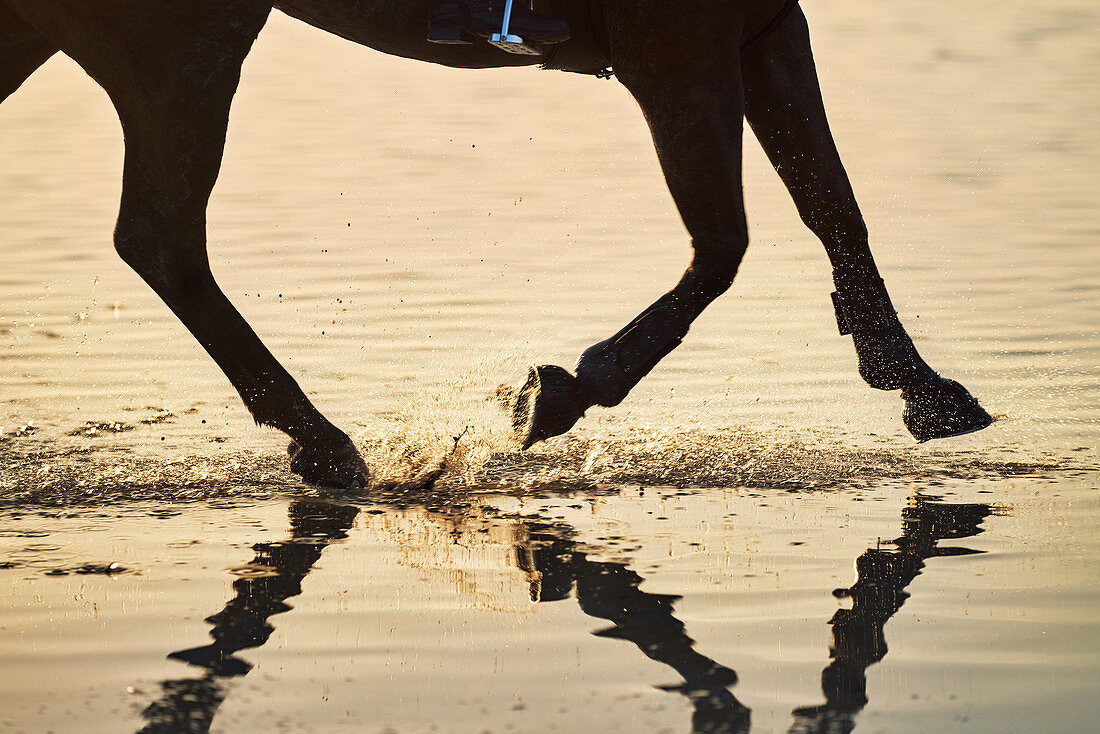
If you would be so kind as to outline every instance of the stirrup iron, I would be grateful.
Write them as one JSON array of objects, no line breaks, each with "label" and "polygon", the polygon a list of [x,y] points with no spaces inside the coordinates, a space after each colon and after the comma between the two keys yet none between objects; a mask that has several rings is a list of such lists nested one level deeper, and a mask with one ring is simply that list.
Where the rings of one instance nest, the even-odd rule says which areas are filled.
[{"label": "stirrup iron", "polygon": [[537,46],[526,42],[520,36],[509,33],[510,19],[514,0],[506,0],[501,31],[493,34],[489,38],[490,44],[506,52],[519,55],[532,55],[537,56],[542,54],[542,50]]}]

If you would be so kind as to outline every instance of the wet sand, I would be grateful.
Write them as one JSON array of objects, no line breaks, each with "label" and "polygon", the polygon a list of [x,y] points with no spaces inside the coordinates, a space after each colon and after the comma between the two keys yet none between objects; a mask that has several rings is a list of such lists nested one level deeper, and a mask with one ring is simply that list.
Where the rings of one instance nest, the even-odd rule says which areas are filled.
[{"label": "wet sand", "polygon": [[641,116],[619,84],[532,70],[459,72],[383,57],[274,15],[246,65],[210,215],[210,253],[221,285],[322,410],[357,437],[378,475],[397,480],[446,455],[449,471],[435,488],[335,498],[300,485],[284,466],[285,438],[254,426],[216,366],[110,247],[122,156],[121,132],[104,94],[67,59],[53,59],[0,109],[0,586],[0,731],[673,731],[788,732],[1091,731],[1099,713],[1097,426],[1100,410],[1100,275],[1096,263],[1100,114],[1095,42],[1100,12],[1083,0],[914,9],[859,1],[840,8],[807,6],[829,114],[896,305],[929,362],[967,385],[999,419],[981,434],[918,446],[903,432],[897,396],[870,391],[857,377],[850,340],[835,334],[827,262],[750,136],[744,176],[753,242],[734,288],[700,317],[687,340],[614,411],[592,412],[571,435],[519,453],[483,396],[533,361],[571,365],[586,346],[614,332],[673,283],[688,260],[688,241],[662,182]]}]

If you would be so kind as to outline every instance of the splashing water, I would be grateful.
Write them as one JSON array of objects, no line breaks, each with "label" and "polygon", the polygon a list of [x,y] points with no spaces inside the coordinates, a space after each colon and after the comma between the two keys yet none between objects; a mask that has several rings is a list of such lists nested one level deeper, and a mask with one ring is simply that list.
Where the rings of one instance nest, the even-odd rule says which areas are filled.
[{"label": "splashing water", "polygon": [[474,475],[477,484],[517,484],[525,487],[596,485],[655,485],[677,487],[740,487],[789,490],[820,489],[896,479],[934,483],[942,479],[1005,476],[1086,469],[1077,462],[1057,457],[1019,456],[982,450],[926,450],[885,441],[879,444],[859,445],[831,430],[761,430],[743,426],[714,427],[683,426],[661,429],[628,426],[604,420],[595,429],[557,438],[522,454],[498,455]]},{"label": "splashing water", "polygon": [[520,446],[513,429],[509,412],[495,396],[502,375],[522,375],[531,361],[529,351],[523,347],[481,362],[466,371],[420,391],[404,409],[376,420],[357,424],[364,429],[356,439],[370,470],[373,484],[376,488],[418,487],[430,484],[444,474],[454,475],[469,483],[474,483],[477,472],[495,456],[517,452]]},{"label": "splashing water", "polygon": [[[406,498],[427,487],[426,478],[437,479],[435,493],[443,497],[450,493],[592,491],[601,486],[736,487],[786,491],[839,489],[890,480],[918,481],[931,486],[945,480],[984,477],[1039,476],[1095,470],[1085,462],[1064,456],[997,454],[984,450],[929,451],[888,443],[860,447],[831,431],[759,430],[742,426],[656,428],[618,425],[609,419],[520,452],[506,415],[489,401],[472,402],[468,413],[462,407],[464,391],[457,380],[452,394],[419,401],[388,421],[379,421],[378,432],[360,442],[376,481],[368,491],[372,498]],[[237,499],[247,502],[277,493],[287,495],[315,493],[289,472],[284,455],[252,451],[168,458],[134,454],[118,446],[60,447],[8,440],[0,443],[0,508],[111,506],[126,502],[153,501],[167,503]]]},{"label": "splashing water", "polygon": [[[372,473],[371,497],[407,497],[438,484],[437,492],[557,491],[592,490],[598,486],[739,487],[775,490],[826,489],[897,479],[933,484],[946,479],[1085,471],[1088,457],[1037,455],[1033,450],[953,447],[919,448],[887,438],[871,441],[834,427],[815,430],[695,424],[657,427],[618,411],[612,414],[594,410],[576,430],[521,452],[508,412],[495,395],[502,379],[521,377],[532,362],[530,347],[512,349],[463,371],[440,367],[436,372],[449,377],[422,388],[402,410],[361,423],[357,442]],[[83,440],[78,444],[43,437],[29,426],[0,436],[0,507],[95,505],[131,501],[183,502],[314,491],[289,472],[285,457],[274,452],[232,451],[199,455],[138,455],[129,450],[140,442],[139,430],[119,434],[115,443]]]}]

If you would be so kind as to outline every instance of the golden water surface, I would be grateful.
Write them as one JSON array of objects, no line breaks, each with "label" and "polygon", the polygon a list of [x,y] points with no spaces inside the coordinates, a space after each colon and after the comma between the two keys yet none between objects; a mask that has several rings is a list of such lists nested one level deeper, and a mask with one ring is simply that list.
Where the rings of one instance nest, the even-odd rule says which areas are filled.
[{"label": "golden water surface", "polygon": [[976,2],[926,6],[856,0],[806,5],[829,114],[896,306],[930,364],[967,385],[999,421],[976,435],[917,447],[902,429],[898,396],[869,390],[857,377],[850,339],[835,334],[827,262],[750,135],[744,175],[752,243],[735,285],[696,322],[689,337],[616,410],[591,412],[572,434],[519,454],[485,396],[534,361],[571,366],[583,348],[612,334],[674,283],[689,260],[689,242],[664,186],[641,115],[618,82],[533,70],[454,71],[383,56],[274,15],[247,60],[209,217],[210,254],[219,283],[321,410],[359,440],[377,475],[397,479],[453,450],[438,487],[335,498],[301,486],[285,469],[285,437],[255,426],[215,364],[110,246],[123,160],[120,127],[105,95],[67,58],[51,59],[0,110],[0,732],[392,731],[1091,732],[1100,713],[1100,551],[1097,452],[1100,412],[1100,216],[1099,10],[1092,0]]}]

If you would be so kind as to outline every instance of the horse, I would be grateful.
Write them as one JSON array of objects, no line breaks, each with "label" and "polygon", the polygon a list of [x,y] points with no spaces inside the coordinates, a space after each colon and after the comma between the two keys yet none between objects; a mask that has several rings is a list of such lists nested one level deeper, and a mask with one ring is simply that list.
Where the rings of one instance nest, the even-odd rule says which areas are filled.
[{"label": "horse", "polygon": [[895,312],[871,254],[867,229],[828,125],[804,15],[795,0],[669,0],[536,0],[535,10],[567,19],[573,32],[569,41],[531,55],[512,55],[483,42],[464,46],[431,44],[424,37],[429,0],[104,0],[0,0],[0,102],[7,98],[46,60],[60,51],[74,60],[107,92],[121,120],[125,143],[121,204],[113,239],[117,252],[164,301],[222,369],[257,422],[290,436],[290,468],[307,483],[340,489],[369,486],[369,471],[351,439],[317,410],[220,289],[211,274],[206,247],[206,207],[221,164],[230,109],[245,58],[273,9],[380,52],[464,69],[536,65],[578,73],[614,75],[637,102],[650,129],[664,177],[692,242],[692,261],[675,286],[616,334],[583,352],[573,373],[552,365],[534,366],[520,388],[501,391],[523,447],[569,430],[590,406],[615,406],[665,356],[682,342],[696,316],[731,286],[749,241],[741,182],[743,132],[746,119],[795,203],[801,219],[825,246],[837,291],[832,294],[841,334],[852,334],[861,377],[876,390],[902,390],[904,423],[918,441],[959,435],[987,427],[993,420],[964,387],[935,373],[920,357]]}]

